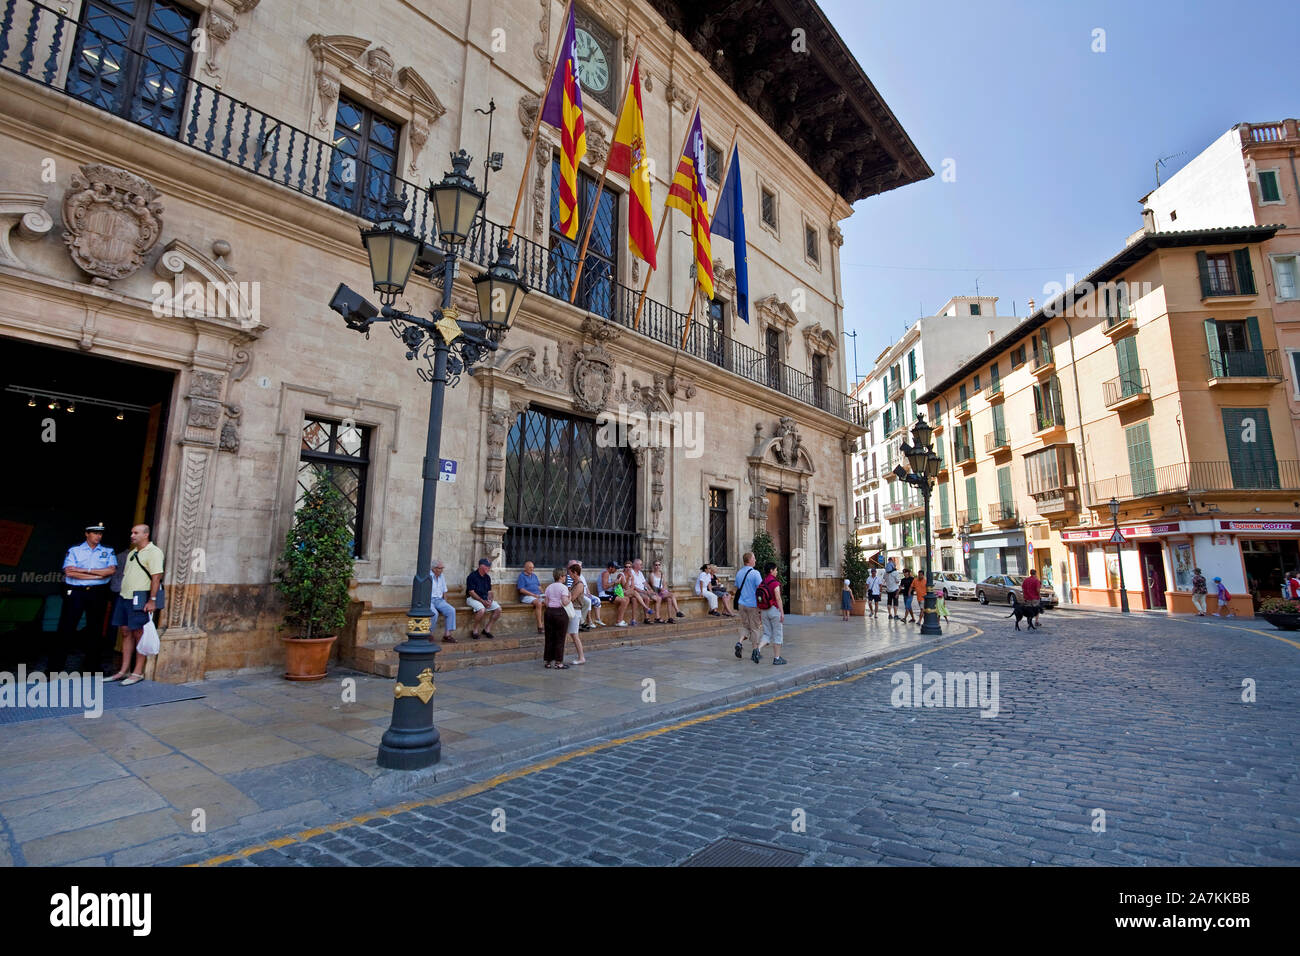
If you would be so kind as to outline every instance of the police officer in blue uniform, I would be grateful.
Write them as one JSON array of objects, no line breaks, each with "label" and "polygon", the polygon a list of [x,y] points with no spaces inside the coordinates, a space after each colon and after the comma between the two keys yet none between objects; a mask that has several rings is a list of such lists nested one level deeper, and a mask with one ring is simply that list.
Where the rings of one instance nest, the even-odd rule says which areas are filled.
[{"label": "police officer in blue uniform", "polygon": [[65,585],[57,638],[49,660],[49,672],[65,670],[68,650],[75,640],[77,624],[84,612],[87,624],[82,641],[84,654],[81,671],[91,673],[102,670],[103,632],[107,602],[110,595],[109,583],[116,571],[117,561],[114,552],[101,544],[105,528],[101,522],[85,527],[85,543],[69,548],[64,563]]}]

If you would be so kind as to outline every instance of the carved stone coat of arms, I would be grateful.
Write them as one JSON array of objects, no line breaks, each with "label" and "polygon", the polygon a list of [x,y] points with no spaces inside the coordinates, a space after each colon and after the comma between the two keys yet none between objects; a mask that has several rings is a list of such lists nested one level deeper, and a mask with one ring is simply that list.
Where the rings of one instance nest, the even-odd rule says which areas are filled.
[{"label": "carved stone coat of arms", "polygon": [[63,235],[73,261],[99,284],[129,276],[140,268],[145,257],[161,237],[163,207],[156,190],[150,183],[126,170],[104,164],[92,163],[80,167],[80,173],[74,173],[63,203],[63,214],[66,230]]}]

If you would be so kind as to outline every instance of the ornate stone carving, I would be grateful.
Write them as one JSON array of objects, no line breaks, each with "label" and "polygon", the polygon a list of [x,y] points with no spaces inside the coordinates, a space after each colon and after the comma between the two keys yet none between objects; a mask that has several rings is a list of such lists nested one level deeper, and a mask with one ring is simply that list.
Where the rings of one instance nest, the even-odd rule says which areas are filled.
[{"label": "ornate stone carving", "polygon": [[329,128],[331,108],[341,86],[364,90],[381,106],[427,129],[445,113],[446,109],[431,86],[411,67],[395,68],[393,57],[385,47],[372,47],[369,40],[356,36],[312,34],[307,41],[314,60],[317,89],[321,102],[321,112],[316,118],[316,126],[323,131]]},{"label": "ornate stone carving", "polygon": [[828,227],[828,234],[831,244],[837,247],[842,247],[844,239],[842,231],[837,224],[833,223]]},{"label": "ornate stone carving", "polygon": [[238,426],[238,421],[242,413],[240,406],[228,404],[225,407],[227,418],[222,427],[218,446],[221,451],[237,453],[240,445],[240,440]]},{"label": "ornate stone carving", "polygon": [[787,303],[786,303],[773,294],[758,300],[754,304],[760,330],[760,342],[765,337],[767,326],[775,327],[783,333],[784,343],[788,347],[792,340],[792,332],[798,324],[798,317]]},{"label": "ornate stone carving", "polygon": [[540,96],[529,93],[520,97],[518,101],[518,118],[521,125],[521,132],[526,139],[530,139],[537,116],[540,100]]},{"label": "ornate stone carving", "polygon": [[550,57],[551,53],[550,26],[551,0],[539,0],[541,9],[541,15],[538,23],[540,39],[533,47],[533,53],[538,65],[541,78],[545,81],[550,75]]},{"label": "ornate stone carving", "polygon": [[207,57],[204,67],[205,71],[212,76],[219,76],[219,69],[217,61],[217,54],[219,50],[230,38],[233,33],[238,29],[234,19],[220,12],[214,7],[210,7],[206,15],[204,27],[208,46]]},{"label": "ornate stone carving", "polygon": [[317,119],[317,127],[322,130],[327,130],[330,125],[329,121],[332,110],[339,93],[339,83],[320,73],[317,77],[317,91],[320,102],[320,113]]},{"label": "ornate stone carving", "polygon": [[504,469],[504,445],[513,417],[510,412],[502,409],[494,409],[489,412],[487,428],[487,456],[485,472],[484,490],[486,497],[486,519],[492,521],[498,520],[499,504],[502,491],[502,480]]},{"label": "ornate stone carving", "polygon": [[693,381],[687,377],[674,374],[665,375],[654,372],[652,385],[644,385],[634,379],[629,389],[626,371],[621,375],[621,387],[613,396],[622,405],[638,407],[648,415],[654,412],[671,412],[674,406],[673,399],[679,394],[687,401],[695,395],[697,388]]},{"label": "ornate stone carving", "polygon": [[187,421],[188,425],[193,427],[216,430],[220,419],[221,405],[214,402],[192,398],[190,405]]},{"label": "ornate stone carving", "polygon": [[391,55],[384,47],[375,47],[367,52],[365,56],[365,67],[379,83],[391,84],[394,76],[395,64]]},{"label": "ornate stone carving", "polygon": [[543,137],[539,137],[535,150],[535,160],[537,169],[532,191],[533,233],[535,240],[542,237],[545,224],[546,202],[546,186],[549,181],[549,172],[552,159],[553,145]]},{"label": "ornate stone carving", "polygon": [[0,192],[0,264],[23,268],[25,263],[14,253],[11,243],[11,233],[16,226],[19,238],[36,242],[53,228],[53,218],[43,209],[48,197],[43,195],[12,192]]},{"label": "ornate stone carving", "polygon": [[169,549],[172,557],[168,583],[167,608],[167,623],[170,628],[194,627],[198,624],[199,587],[191,581],[194,548],[199,547],[203,522],[202,507],[210,452],[202,447],[190,446],[185,449],[174,538]]},{"label": "ornate stone carving", "polygon": [[195,371],[191,377],[190,396],[194,398],[220,399],[223,381],[223,376],[217,373],[201,371]]},{"label": "ornate stone carving", "polygon": [[782,417],[779,421],[777,432],[777,442],[773,447],[773,451],[778,461],[787,465],[797,465],[799,461],[799,455],[802,445],[802,439],[798,432],[794,419],[789,417]]},{"label": "ornate stone carving", "polygon": [[418,174],[418,161],[422,151],[428,139],[430,130],[428,125],[415,120],[411,125],[409,129],[410,161],[408,165],[409,171],[412,175]]},{"label": "ornate stone carving", "polygon": [[584,318],[581,324],[581,330],[584,334],[601,343],[613,342],[620,338],[623,331],[622,327],[611,321],[589,313]]},{"label": "ornate stone carving", "polygon": [[819,322],[807,325],[802,330],[807,351],[810,355],[817,353],[828,355],[832,355],[836,352],[838,344],[835,333],[824,327]]},{"label": "ornate stone carving", "polygon": [[598,343],[588,346],[584,346],[574,350],[570,385],[574,398],[574,405],[581,412],[595,414],[604,410],[614,381],[613,357]]},{"label": "ornate stone carving", "polygon": [[506,375],[514,375],[522,377],[527,384],[535,388],[555,392],[565,391],[563,364],[562,360],[552,367],[548,346],[544,346],[540,368],[536,358],[535,350],[531,345],[507,352],[495,365]]},{"label": "ornate stone carving", "polygon": [[801,490],[796,496],[796,515],[797,519],[796,523],[800,530],[800,540],[802,540],[805,534],[810,520],[809,511],[809,496],[806,491]]},{"label": "ornate stone carving", "polygon": [[734,303],[737,295],[735,270],[725,266],[721,258],[715,258],[713,262],[715,291],[722,297]]},{"label": "ornate stone carving", "polygon": [[651,493],[650,510],[653,531],[658,532],[660,524],[663,505],[662,499],[665,488],[663,478],[666,462],[666,452],[662,446],[656,446],[651,449]]},{"label": "ornate stone carving", "polygon": [[76,265],[92,276],[94,284],[107,285],[109,280],[124,278],[136,272],[161,236],[163,206],[153,185],[126,170],[100,163],[91,163],[80,167],[80,173],[74,173],[63,201],[64,240]]},{"label": "ornate stone carving", "polygon": [[610,147],[610,135],[604,125],[592,119],[586,126],[586,137],[588,152],[587,161],[595,166],[603,166]]},{"label": "ornate stone carving", "polygon": [[689,109],[692,102],[692,99],[687,89],[678,85],[674,79],[670,78],[667,83],[665,89],[666,98],[669,103],[675,105],[680,109],[684,111]]}]

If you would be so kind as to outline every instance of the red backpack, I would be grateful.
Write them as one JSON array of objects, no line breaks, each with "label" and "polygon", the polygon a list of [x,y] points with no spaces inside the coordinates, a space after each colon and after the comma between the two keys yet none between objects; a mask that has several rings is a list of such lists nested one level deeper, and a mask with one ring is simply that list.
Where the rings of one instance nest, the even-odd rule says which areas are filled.
[{"label": "red backpack", "polygon": [[773,592],[773,588],[768,585],[765,579],[756,589],[756,601],[758,609],[764,610],[774,607],[775,597]]}]

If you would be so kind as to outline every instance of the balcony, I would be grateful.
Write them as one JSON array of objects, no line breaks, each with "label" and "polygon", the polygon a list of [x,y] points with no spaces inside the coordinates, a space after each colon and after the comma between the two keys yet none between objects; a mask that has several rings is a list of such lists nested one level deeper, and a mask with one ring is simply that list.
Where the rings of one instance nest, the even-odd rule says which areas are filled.
[{"label": "balcony", "polygon": [[1039,515],[1044,517],[1055,516],[1077,513],[1079,509],[1078,497],[1075,490],[1062,488],[1043,492],[1031,493]]},{"label": "balcony", "polygon": [[[101,109],[143,129],[139,137],[157,149],[183,147],[352,216],[357,225],[379,218],[381,200],[391,192],[403,200],[413,231],[431,247],[438,248],[433,202],[427,189],[337,148],[331,140],[318,138],[192,77],[180,76],[174,64],[160,62],[116,36],[104,35],[49,7],[25,2],[17,13],[14,0],[5,4],[0,29],[0,68],[79,104],[51,112],[50,129],[75,129],[77,109]],[[641,291],[618,283],[607,267],[585,269],[575,302],[580,308],[645,338],[627,343],[636,350],[681,352],[860,427],[866,427],[866,406],[834,388],[759,351],[723,336],[667,305],[647,298],[637,317]],[[562,242],[554,250],[517,234],[513,238],[519,271],[533,292],[567,303],[577,262]],[[145,91],[123,106],[108,70],[121,71],[121,66],[105,55],[100,66],[83,65],[72,89],[63,64],[69,50],[88,38],[145,73],[175,84],[166,97]],[[483,219],[461,251],[465,260],[485,269],[496,257],[498,243],[506,238],[509,227]]]},{"label": "balcony", "polygon": [[1009,438],[1005,430],[996,430],[985,434],[985,445],[986,453],[998,455],[1010,452]]},{"label": "balcony", "polygon": [[1122,475],[1094,482],[1090,486],[1092,507],[1102,507],[1112,497],[1123,500],[1172,495],[1182,496],[1212,492],[1269,491],[1300,492],[1300,461],[1287,460],[1254,468],[1238,465],[1235,475],[1230,461],[1195,461],[1156,468],[1142,475]]},{"label": "balcony", "polygon": [[1005,400],[1005,395],[1001,379],[990,383],[985,389],[986,399],[990,405],[1000,403]]},{"label": "balcony", "polygon": [[893,401],[902,396],[905,388],[903,381],[899,378],[889,378],[886,384],[886,390],[889,401]]},{"label": "balcony", "polygon": [[879,515],[868,515],[862,522],[857,525],[856,531],[859,536],[872,533],[879,533],[881,526],[881,521]]},{"label": "balcony", "polygon": [[1209,372],[1208,383],[1211,388],[1223,386],[1271,386],[1282,382],[1282,369],[1278,349],[1268,350],[1245,350],[1202,353],[1207,360]]},{"label": "balcony", "polygon": [[1136,369],[1103,383],[1105,407],[1116,410],[1141,403],[1150,399],[1150,389],[1148,375],[1146,369]]},{"label": "balcony", "polygon": [[903,501],[884,504],[880,510],[887,521],[897,521],[921,513],[924,508],[924,501],[919,495],[914,498],[908,498]]},{"label": "balcony", "polygon": [[1035,436],[1050,440],[1065,432],[1065,421],[1063,410],[1059,409],[1048,408],[1039,410],[1031,414],[1031,430]]},{"label": "balcony", "polygon": [[981,529],[980,512],[976,509],[970,510],[960,510],[956,512],[956,526],[959,528],[964,528],[965,532],[978,531]]},{"label": "balcony", "polygon": [[1018,523],[1019,519],[1015,502],[1001,502],[988,505],[989,518],[991,523],[1000,526],[1012,525]]},{"label": "balcony", "polygon": [[1282,121],[1258,124],[1243,124],[1242,135],[1244,144],[1248,147],[1256,145],[1281,145],[1287,142],[1300,142],[1300,129],[1295,118]]},{"label": "balcony", "polygon": [[958,421],[964,421],[970,418],[971,412],[968,399],[962,399],[955,408],[956,417]]},{"label": "balcony", "polygon": [[1050,345],[1040,344],[1032,354],[1030,361],[1033,372],[1037,375],[1046,376],[1055,370],[1056,366],[1053,349]]},{"label": "balcony", "polygon": [[956,445],[954,452],[954,459],[959,466],[963,466],[970,465],[975,463],[975,454],[973,445]]},{"label": "balcony", "polygon": [[1106,317],[1102,333],[1113,339],[1127,334],[1135,330],[1132,313]]},{"label": "balcony", "polygon": [[936,535],[951,531],[955,527],[950,513],[940,512],[934,521],[934,531]]}]

